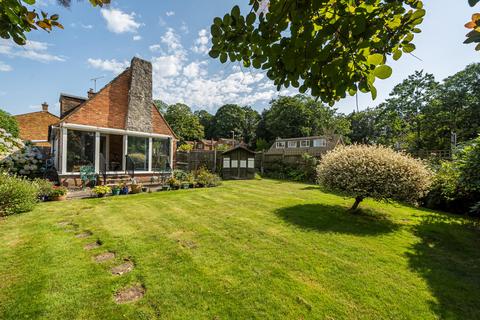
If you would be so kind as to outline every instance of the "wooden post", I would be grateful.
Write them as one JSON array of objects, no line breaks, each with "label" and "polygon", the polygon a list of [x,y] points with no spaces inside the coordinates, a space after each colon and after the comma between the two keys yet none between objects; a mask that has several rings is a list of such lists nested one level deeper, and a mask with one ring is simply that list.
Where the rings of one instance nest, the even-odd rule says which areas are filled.
[{"label": "wooden post", "polygon": [[218,149],[214,148],[214,157],[213,166],[213,170],[211,171],[216,172],[217,164],[217,150]]}]

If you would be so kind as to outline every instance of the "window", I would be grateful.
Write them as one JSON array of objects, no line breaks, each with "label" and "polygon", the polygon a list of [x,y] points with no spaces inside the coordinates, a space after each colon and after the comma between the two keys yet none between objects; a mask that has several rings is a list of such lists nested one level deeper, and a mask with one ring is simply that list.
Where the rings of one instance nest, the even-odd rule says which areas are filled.
[{"label": "window", "polygon": [[170,139],[152,138],[152,170],[156,172],[163,172],[171,170],[170,157]]},{"label": "window", "polygon": [[285,148],[285,142],[276,142],[276,148],[281,149]]},{"label": "window", "polygon": [[302,140],[301,143],[301,147],[304,148],[310,147],[310,141],[308,140]]},{"label": "window", "polygon": [[253,158],[248,158],[248,168],[255,168],[255,159]]},{"label": "window", "polygon": [[240,160],[240,168],[247,168],[247,160]]},{"label": "window", "polygon": [[326,147],[326,139],[317,139],[313,140],[313,146],[316,147]]},{"label": "window", "polygon": [[95,133],[91,132],[72,130],[67,130],[67,172],[80,172],[80,168],[86,166],[90,166],[94,167],[95,159]]},{"label": "window", "polygon": [[128,144],[127,155],[132,159],[134,166],[134,170],[144,171],[148,171],[148,157],[149,143],[149,139],[144,137],[128,136]]},{"label": "window", "polygon": [[230,158],[223,158],[223,168],[230,168]]},{"label": "window", "polygon": [[232,160],[231,163],[231,167],[234,168],[238,168],[238,161],[236,160]]},{"label": "window", "polygon": [[288,144],[288,148],[296,148],[297,146],[297,141],[289,141]]}]

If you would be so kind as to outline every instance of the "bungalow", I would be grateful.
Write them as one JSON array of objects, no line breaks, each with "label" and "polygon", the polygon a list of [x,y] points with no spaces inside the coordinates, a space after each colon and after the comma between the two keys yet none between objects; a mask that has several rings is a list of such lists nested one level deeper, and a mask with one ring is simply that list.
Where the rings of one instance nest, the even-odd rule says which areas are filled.
[{"label": "bungalow", "polygon": [[316,157],[320,157],[328,151],[334,149],[338,145],[343,143],[343,139],[341,135],[327,135],[323,136],[317,136],[294,138],[285,138],[287,139],[277,138],[266,154],[269,155],[300,155],[306,153]]},{"label": "bungalow", "polygon": [[63,184],[68,185],[77,182],[81,172],[88,170],[106,176],[117,176],[134,171],[136,179],[147,180],[159,173],[171,172],[173,165],[177,138],[171,128],[153,103],[152,94],[152,66],[150,62],[137,58],[133,58],[130,66],[97,93],[90,91],[87,98],[64,94],[60,94],[60,121],[50,126],[49,139],[52,146],[51,152],[54,165]]},{"label": "bungalow", "polygon": [[222,148],[223,147],[227,149],[229,149],[241,144],[243,144],[242,143],[232,139],[222,138],[220,138],[217,140],[202,139],[197,141],[187,141],[187,144],[192,145],[194,151],[195,150],[212,151],[218,148]]}]

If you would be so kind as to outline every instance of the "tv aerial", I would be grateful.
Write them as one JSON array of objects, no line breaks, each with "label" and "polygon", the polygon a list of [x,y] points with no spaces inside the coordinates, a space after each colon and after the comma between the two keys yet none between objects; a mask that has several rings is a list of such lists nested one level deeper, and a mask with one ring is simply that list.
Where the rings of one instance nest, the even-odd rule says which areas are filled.
[{"label": "tv aerial", "polygon": [[89,80],[92,81],[93,81],[94,85],[94,92],[98,91],[96,89],[97,80],[104,78],[106,77],[104,76],[98,76],[100,77],[96,77]]}]

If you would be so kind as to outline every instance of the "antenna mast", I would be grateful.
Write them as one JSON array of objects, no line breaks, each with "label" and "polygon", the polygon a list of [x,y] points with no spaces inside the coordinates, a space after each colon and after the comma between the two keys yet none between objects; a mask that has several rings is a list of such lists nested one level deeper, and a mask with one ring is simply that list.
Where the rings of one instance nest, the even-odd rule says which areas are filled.
[{"label": "antenna mast", "polygon": [[104,78],[104,76],[99,76],[101,77],[98,77],[90,79],[90,81],[93,81],[94,85],[94,92],[98,91],[96,89],[97,80]]}]

